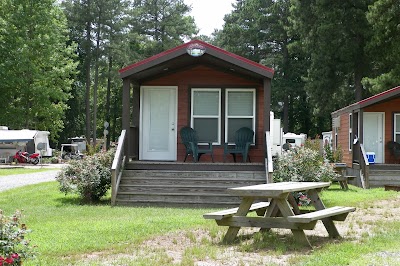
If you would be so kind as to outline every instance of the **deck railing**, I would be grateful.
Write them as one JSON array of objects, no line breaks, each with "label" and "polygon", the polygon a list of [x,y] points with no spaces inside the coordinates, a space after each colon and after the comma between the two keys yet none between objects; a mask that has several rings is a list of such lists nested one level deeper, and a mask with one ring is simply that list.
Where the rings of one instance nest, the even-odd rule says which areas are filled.
[{"label": "deck railing", "polygon": [[369,164],[367,156],[363,144],[361,144],[359,145],[360,149],[360,161],[359,159],[360,165],[360,175],[361,183],[363,188],[369,188]]},{"label": "deck railing", "polygon": [[125,140],[126,136],[126,130],[122,130],[121,135],[119,136],[117,149],[114,158],[111,169],[112,176],[111,177],[111,186],[112,190],[111,201],[111,205],[114,206],[115,204],[116,198],[118,191],[119,184],[121,179],[122,173],[125,163],[125,159],[126,157],[124,151]]},{"label": "deck railing", "polygon": [[265,158],[266,177],[266,182],[268,183],[272,183],[273,181],[273,176],[272,178],[273,170],[272,149],[272,143],[270,133],[271,132],[267,131],[265,133],[265,141],[266,145],[265,150],[266,151]]}]

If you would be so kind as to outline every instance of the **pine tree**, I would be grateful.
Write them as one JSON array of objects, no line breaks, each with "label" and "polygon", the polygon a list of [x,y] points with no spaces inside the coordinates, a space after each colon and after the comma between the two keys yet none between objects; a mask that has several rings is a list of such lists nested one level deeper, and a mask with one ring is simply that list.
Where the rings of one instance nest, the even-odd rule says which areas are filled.
[{"label": "pine tree", "polygon": [[370,89],[372,94],[384,91],[399,85],[400,75],[400,44],[400,6],[397,1],[387,0],[377,0],[369,9],[367,16],[369,22],[372,26],[372,32],[373,36],[368,45],[368,50],[369,54],[372,58],[374,67],[374,73],[372,77],[364,80],[364,83],[368,89]]}]

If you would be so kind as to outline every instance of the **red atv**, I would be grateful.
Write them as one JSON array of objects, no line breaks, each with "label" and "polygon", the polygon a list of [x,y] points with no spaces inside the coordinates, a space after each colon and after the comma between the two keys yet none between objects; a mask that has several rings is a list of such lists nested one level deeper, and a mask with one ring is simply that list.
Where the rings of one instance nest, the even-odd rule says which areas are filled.
[{"label": "red atv", "polygon": [[13,160],[14,162],[23,163],[31,163],[35,165],[36,165],[40,162],[39,161],[40,154],[38,153],[29,154],[28,152],[23,152],[20,150],[13,156]]}]

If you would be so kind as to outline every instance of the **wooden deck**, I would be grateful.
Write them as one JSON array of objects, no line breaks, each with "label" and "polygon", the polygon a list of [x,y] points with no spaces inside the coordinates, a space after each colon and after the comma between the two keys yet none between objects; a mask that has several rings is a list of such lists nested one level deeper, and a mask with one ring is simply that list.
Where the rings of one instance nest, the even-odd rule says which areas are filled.
[{"label": "wooden deck", "polygon": [[376,187],[385,187],[385,185],[393,185],[400,186],[400,164],[371,164],[370,167],[370,173],[369,180],[371,188]]},{"label": "wooden deck", "polygon": [[234,164],[210,163],[190,163],[168,162],[150,162],[134,161],[127,164],[123,173],[116,200],[116,205],[139,206],[156,206],[179,207],[227,207],[236,206],[240,202],[240,198],[227,193],[228,188],[251,185],[262,184],[266,182],[265,172],[263,164],[255,163],[238,163]]}]

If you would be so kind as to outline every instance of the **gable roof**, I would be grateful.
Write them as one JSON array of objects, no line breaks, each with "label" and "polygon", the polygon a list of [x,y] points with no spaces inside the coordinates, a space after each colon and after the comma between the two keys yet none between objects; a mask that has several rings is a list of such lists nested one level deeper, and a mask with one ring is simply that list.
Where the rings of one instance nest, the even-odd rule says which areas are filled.
[{"label": "gable roof", "polygon": [[348,113],[354,110],[359,109],[370,106],[374,104],[392,99],[400,96],[400,86],[398,86],[393,88],[386,91],[382,92],[360,101],[352,104],[336,111],[332,112],[332,116],[336,116],[341,114],[344,113]]},{"label": "gable roof", "polygon": [[[201,64],[214,66],[220,69],[235,72],[257,78],[267,78],[272,79],[274,73],[273,69],[217,47],[199,40],[193,40],[189,42],[163,52],[146,59],[130,65],[119,70],[120,76],[122,79],[129,78],[137,80],[142,80],[158,74],[168,73],[182,69],[186,69],[191,66],[197,64]],[[204,48],[204,54],[200,56],[192,56],[188,54],[188,48],[195,45]]]}]

